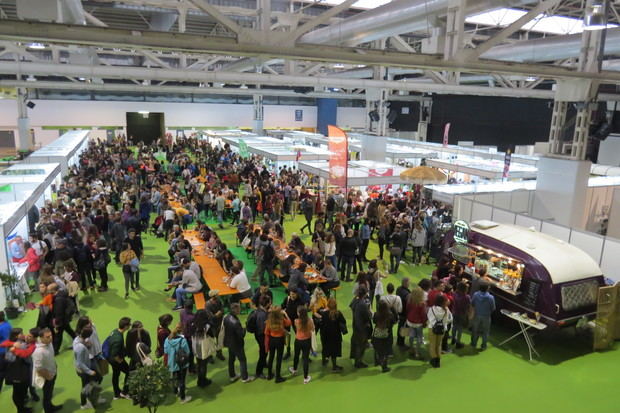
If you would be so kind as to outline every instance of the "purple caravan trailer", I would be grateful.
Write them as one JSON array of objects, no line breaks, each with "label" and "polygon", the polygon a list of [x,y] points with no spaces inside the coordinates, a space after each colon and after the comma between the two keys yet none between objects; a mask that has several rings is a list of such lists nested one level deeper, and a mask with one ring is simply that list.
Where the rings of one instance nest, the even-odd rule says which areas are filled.
[{"label": "purple caravan trailer", "polygon": [[[605,284],[601,269],[589,255],[576,247],[565,242],[534,230],[512,225],[500,224],[490,221],[476,221],[471,223],[466,237],[468,242],[456,249],[462,252],[466,246],[467,256],[452,254],[457,260],[466,261],[471,272],[475,268],[486,267],[489,280],[499,307],[505,308],[511,311],[526,312],[531,316],[536,312],[540,313],[540,321],[551,327],[562,327],[574,324],[582,317],[592,318],[596,313],[598,289]],[[456,251],[453,247],[448,251]]]}]

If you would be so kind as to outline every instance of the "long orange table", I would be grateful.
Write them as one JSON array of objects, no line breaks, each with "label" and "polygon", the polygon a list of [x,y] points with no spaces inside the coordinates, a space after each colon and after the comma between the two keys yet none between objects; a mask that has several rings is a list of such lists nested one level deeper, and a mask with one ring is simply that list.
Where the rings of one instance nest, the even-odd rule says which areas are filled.
[{"label": "long orange table", "polygon": [[230,295],[238,293],[240,292],[236,289],[232,288],[227,285],[224,280],[228,275],[222,268],[216,259],[212,257],[208,257],[204,252],[204,242],[198,238],[198,232],[191,230],[185,230],[184,235],[185,239],[189,241],[192,246],[194,259],[201,266],[203,273],[203,278],[206,282],[211,290],[218,290],[220,296]]}]

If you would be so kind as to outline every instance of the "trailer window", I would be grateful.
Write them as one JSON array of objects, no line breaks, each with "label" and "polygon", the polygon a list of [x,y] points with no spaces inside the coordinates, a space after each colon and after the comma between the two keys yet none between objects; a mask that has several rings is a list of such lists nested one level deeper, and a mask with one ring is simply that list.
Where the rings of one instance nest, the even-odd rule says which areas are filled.
[{"label": "trailer window", "polygon": [[589,280],[581,283],[564,286],[561,288],[562,304],[562,310],[569,311],[596,304],[598,292],[599,284],[597,280]]}]

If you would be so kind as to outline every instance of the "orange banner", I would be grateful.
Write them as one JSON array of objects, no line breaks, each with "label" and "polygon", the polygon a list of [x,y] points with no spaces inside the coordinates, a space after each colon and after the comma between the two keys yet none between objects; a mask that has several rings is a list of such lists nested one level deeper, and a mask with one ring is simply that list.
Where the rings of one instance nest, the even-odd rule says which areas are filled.
[{"label": "orange banner", "polygon": [[331,153],[329,164],[330,177],[329,184],[346,189],[347,181],[348,153],[348,145],[346,132],[337,127],[332,125],[328,125],[328,149]]}]

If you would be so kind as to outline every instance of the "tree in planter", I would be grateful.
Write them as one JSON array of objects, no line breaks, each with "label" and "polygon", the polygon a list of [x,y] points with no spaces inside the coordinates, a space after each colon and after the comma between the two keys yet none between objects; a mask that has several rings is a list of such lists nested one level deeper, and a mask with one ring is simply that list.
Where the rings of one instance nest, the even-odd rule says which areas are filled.
[{"label": "tree in planter", "polygon": [[5,288],[6,305],[5,312],[9,318],[15,318],[19,312],[18,308],[14,307],[13,301],[15,298],[19,298],[16,290],[17,284],[17,278],[8,273],[0,272],[0,282],[2,283],[2,287]]},{"label": "tree in planter", "polygon": [[160,360],[150,365],[141,366],[130,374],[128,384],[130,397],[143,408],[148,408],[149,413],[156,413],[159,406],[163,403],[167,396],[172,390],[172,381],[170,372],[167,368]]}]

